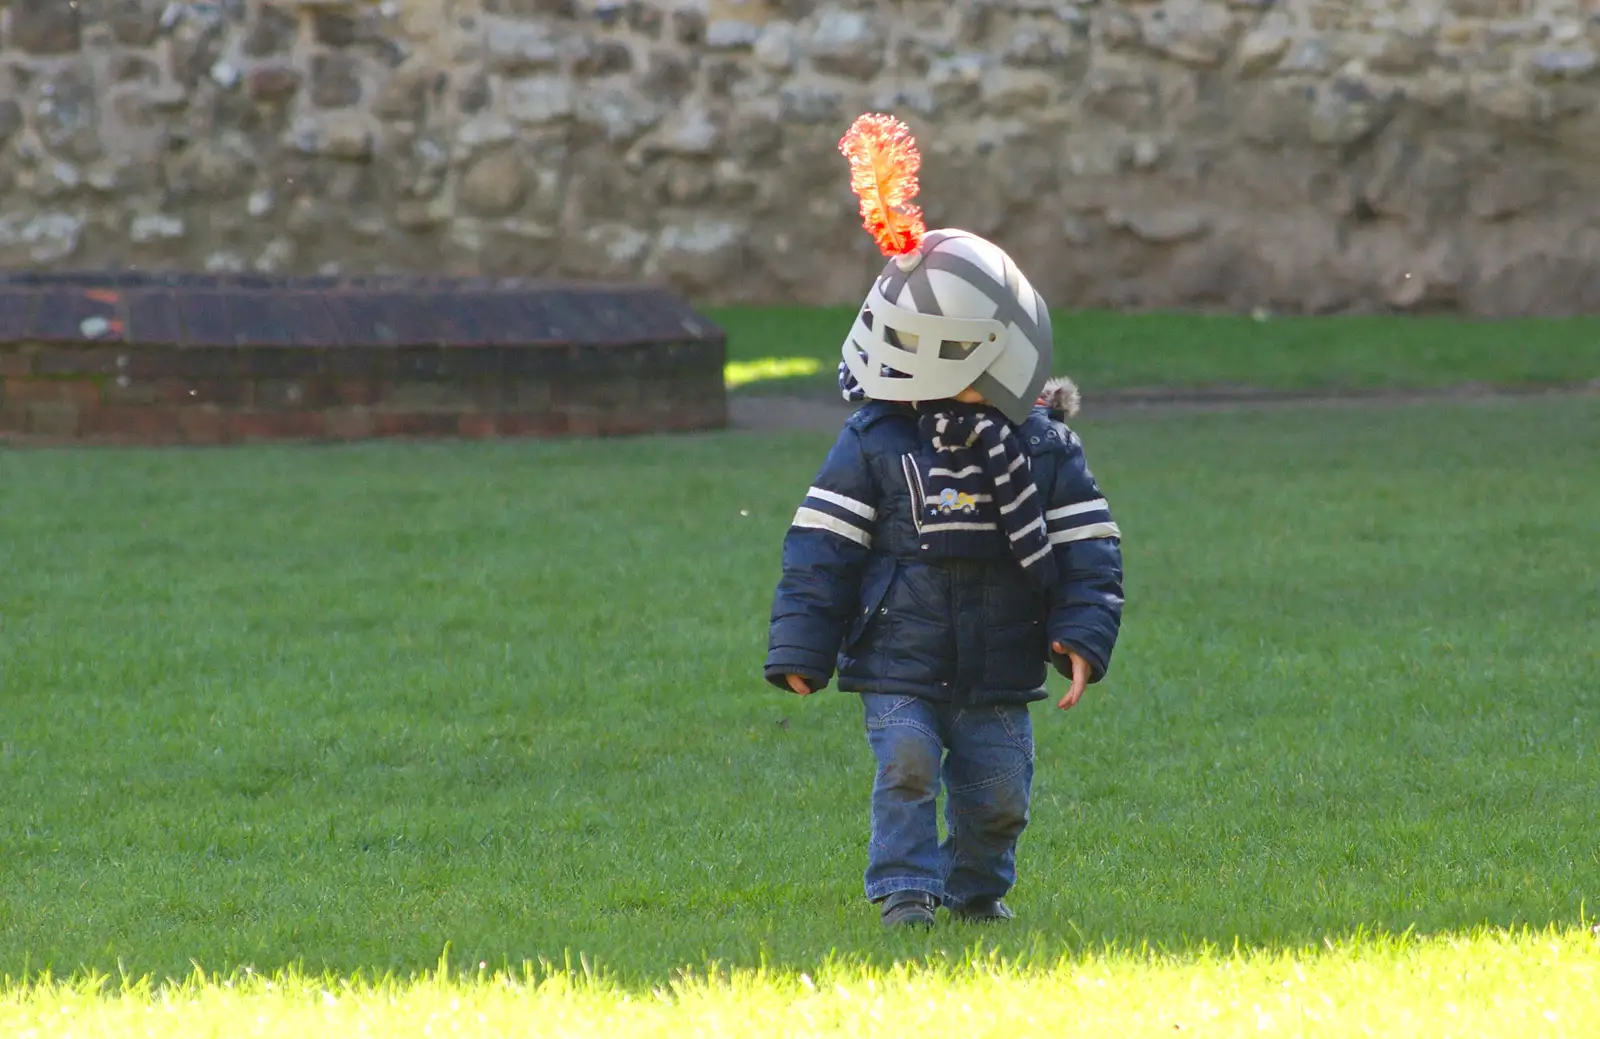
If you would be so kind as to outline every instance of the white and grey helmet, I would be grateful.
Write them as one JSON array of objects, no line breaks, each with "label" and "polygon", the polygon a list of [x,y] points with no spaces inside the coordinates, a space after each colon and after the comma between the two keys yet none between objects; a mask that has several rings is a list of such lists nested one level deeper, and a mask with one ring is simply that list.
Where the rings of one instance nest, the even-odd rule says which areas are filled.
[{"label": "white and grey helmet", "polygon": [[1007,253],[979,235],[954,229],[931,230],[913,255],[891,259],[877,278],[842,348],[845,364],[867,398],[910,402],[949,399],[971,386],[1015,424],[1024,421],[1049,376],[1054,351],[1048,308]]}]

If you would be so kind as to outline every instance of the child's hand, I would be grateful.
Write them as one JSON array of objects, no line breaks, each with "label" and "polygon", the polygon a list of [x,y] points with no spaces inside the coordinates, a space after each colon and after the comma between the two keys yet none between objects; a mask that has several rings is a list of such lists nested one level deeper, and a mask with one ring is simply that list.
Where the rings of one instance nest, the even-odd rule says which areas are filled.
[{"label": "child's hand", "polygon": [[813,691],[805,679],[799,675],[793,674],[789,674],[785,676],[788,685],[791,690],[798,695],[803,696],[811,695]]},{"label": "child's hand", "polygon": [[1058,708],[1066,711],[1078,703],[1087,686],[1089,674],[1089,666],[1086,659],[1059,642],[1053,642],[1052,648],[1056,654],[1068,657],[1070,662],[1072,675],[1070,688],[1057,704]]}]

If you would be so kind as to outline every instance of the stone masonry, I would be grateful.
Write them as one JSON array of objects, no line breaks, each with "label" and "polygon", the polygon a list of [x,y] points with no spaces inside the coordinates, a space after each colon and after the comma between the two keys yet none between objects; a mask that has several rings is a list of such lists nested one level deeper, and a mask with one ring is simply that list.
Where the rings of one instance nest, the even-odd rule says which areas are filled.
[{"label": "stone masonry", "polygon": [[1591,0],[554,0],[0,0],[0,268],[176,268],[217,272],[474,274],[658,280],[702,302],[856,302],[881,260],[860,228],[836,141],[857,113],[886,110],[907,119],[924,145],[923,204],[932,226],[962,226],[1005,244],[1054,306],[1460,311],[1488,316],[1600,308],[1600,7]]}]

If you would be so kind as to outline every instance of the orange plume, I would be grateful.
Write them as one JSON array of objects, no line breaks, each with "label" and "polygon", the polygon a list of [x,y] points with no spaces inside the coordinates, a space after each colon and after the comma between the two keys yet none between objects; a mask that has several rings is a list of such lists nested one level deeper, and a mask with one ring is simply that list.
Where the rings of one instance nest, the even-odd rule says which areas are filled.
[{"label": "orange plume", "polygon": [[922,159],[908,127],[892,115],[866,114],[857,118],[839,143],[839,149],[849,161],[852,191],[860,198],[860,211],[864,226],[887,257],[903,256],[914,252],[920,246],[926,230],[920,208],[909,203],[919,192],[918,174]]}]

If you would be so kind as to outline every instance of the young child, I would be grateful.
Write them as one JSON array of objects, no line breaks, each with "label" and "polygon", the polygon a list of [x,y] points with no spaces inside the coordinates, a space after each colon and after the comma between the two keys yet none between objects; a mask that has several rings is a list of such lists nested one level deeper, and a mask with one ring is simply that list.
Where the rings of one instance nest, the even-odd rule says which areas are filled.
[{"label": "young child", "polygon": [[[1015,844],[1028,821],[1034,754],[1029,704],[1042,699],[1050,662],[1071,682],[1057,706],[1067,710],[1107,672],[1123,610],[1120,535],[1075,434],[1062,421],[1077,412],[1077,390],[1066,379],[1047,383],[1053,348],[1048,310],[1010,258],[992,243],[961,230],[925,231],[913,199],[920,159],[907,127],[888,116],[866,115],[841,140],[866,225],[890,260],[874,284],[844,346],[839,380],[846,398],[863,404],[846,423],[787,531],[764,674],[774,686],[805,696],[827,687],[837,667],[839,689],[861,694],[869,743],[877,760],[865,893],[887,925],[934,923],[937,905],[962,920],[1005,920],[1014,915],[1002,900],[1015,883]],[[943,781],[947,837],[939,841],[936,802]]]}]

